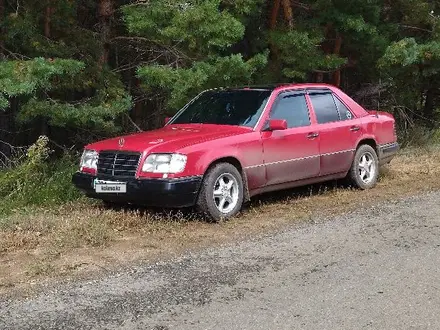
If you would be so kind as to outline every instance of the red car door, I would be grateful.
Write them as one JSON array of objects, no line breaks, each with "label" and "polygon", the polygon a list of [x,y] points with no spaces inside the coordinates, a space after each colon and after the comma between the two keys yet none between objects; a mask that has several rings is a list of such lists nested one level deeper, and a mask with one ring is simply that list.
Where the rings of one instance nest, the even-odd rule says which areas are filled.
[{"label": "red car door", "polygon": [[309,90],[308,95],[316,116],[320,138],[319,142],[320,158],[320,176],[343,173],[349,171],[355,152],[356,142],[360,133],[360,119],[355,118],[353,113],[329,90]]},{"label": "red car door", "polygon": [[306,100],[305,91],[290,91],[280,93],[273,105],[270,114],[270,119],[283,119],[287,121],[287,130],[270,131],[263,129],[262,133],[262,139],[264,156],[264,160],[266,171],[266,185],[271,185],[289,182],[318,176],[320,171],[319,150],[319,136],[314,130]]}]

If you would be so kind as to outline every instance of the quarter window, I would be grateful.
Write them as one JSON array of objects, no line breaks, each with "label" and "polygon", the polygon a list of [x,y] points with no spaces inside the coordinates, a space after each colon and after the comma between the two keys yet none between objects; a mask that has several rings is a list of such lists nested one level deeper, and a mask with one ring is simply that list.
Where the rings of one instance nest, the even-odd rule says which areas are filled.
[{"label": "quarter window", "polygon": [[288,128],[307,126],[311,125],[309,114],[309,112],[304,94],[292,93],[286,93],[281,95],[277,101],[273,110],[270,117],[272,119],[285,119],[287,122]]},{"label": "quarter window", "polygon": [[339,115],[331,92],[317,93],[312,91],[310,94],[311,101],[317,118],[317,122],[320,124],[339,121]]},{"label": "quarter window", "polygon": [[353,118],[353,115],[351,111],[340,101],[338,97],[334,96],[337,108],[338,108],[341,120],[349,120]]}]

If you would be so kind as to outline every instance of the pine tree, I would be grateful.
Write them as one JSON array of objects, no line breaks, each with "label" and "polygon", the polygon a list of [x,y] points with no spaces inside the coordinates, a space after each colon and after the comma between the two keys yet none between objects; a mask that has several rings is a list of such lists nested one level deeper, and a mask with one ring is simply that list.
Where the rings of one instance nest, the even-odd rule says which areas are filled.
[{"label": "pine tree", "polygon": [[137,71],[137,75],[141,80],[144,88],[152,93],[159,90],[162,96],[168,99],[168,106],[176,110],[202,89],[220,86],[233,86],[253,83],[267,62],[267,51],[258,49],[245,54],[235,53],[233,47],[244,38],[246,31],[245,23],[251,14],[257,16],[262,0],[223,1],[217,0],[195,1],[166,1],[154,0],[147,3],[137,3],[123,7],[124,19],[133,38],[144,41],[144,47],[156,49],[152,54],[151,58],[147,59],[148,65],[141,65]]},{"label": "pine tree", "polygon": [[[51,126],[88,128],[108,134],[116,130],[115,120],[120,114],[128,111],[131,106],[131,97],[126,91],[120,77],[112,72],[107,62],[109,57],[108,40],[110,31],[107,22],[111,19],[105,5],[85,7],[80,2],[67,0],[28,1],[17,6],[15,10],[8,9],[4,14],[5,18],[0,26],[3,32],[2,43],[4,60],[0,64],[0,109],[7,109],[11,97],[19,101],[17,117],[20,122],[31,124],[43,119]],[[100,30],[96,31],[88,26],[86,21],[81,21],[80,11],[90,14],[98,11],[101,23]],[[96,38],[97,34],[102,35],[102,39]]]}]

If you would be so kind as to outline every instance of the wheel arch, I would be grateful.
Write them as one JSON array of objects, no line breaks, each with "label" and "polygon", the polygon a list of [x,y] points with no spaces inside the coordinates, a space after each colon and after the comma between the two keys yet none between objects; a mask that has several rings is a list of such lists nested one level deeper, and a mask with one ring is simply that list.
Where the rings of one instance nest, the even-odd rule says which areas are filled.
[{"label": "wheel arch", "polygon": [[371,137],[364,137],[366,138],[362,138],[358,143],[356,147],[356,150],[359,149],[360,146],[364,145],[368,145],[372,147],[376,152],[376,153],[379,158],[379,152],[378,145],[375,139]]},{"label": "wheel arch", "polygon": [[228,163],[232,165],[237,168],[242,177],[243,183],[243,193],[244,201],[246,202],[250,200],[250,196],[247,177],[243,167],[240,161],[237,157],[233,156],[224,156],[214,160],[209,164],[204,172],[203,177],[205,177],[207,172],[214,166],[220,163]]}]

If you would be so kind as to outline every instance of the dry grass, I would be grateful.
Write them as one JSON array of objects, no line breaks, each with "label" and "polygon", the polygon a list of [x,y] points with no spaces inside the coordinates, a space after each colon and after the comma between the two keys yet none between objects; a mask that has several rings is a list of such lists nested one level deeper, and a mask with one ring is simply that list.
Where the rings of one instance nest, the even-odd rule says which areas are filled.
[{"label": "dry grass", "polygon": [[324,215],[335,215],[386,200],[390,200],[422,192],[440,188],[440,149],[430,149],[405,150],[384,170],[377,188],[367,191],[359,191],[333,183],[274,193],[262,196],[252,201],[240,217],[226,222],[217,224],[210,224],[198,219],[195,214],[178,212],[154,212],[149,210],[128,208],[119,210],[103,208],[99,203],[81,202],[65,205],[56,209],[36,209],[18,212],[0,222],[0,291],[25,285],[33,281],[53,276],[82,274],[112,268],[123,265],[181,253],[182,251],[225,242],[280,228],[284,225],[302,221],[310,221]]}]

